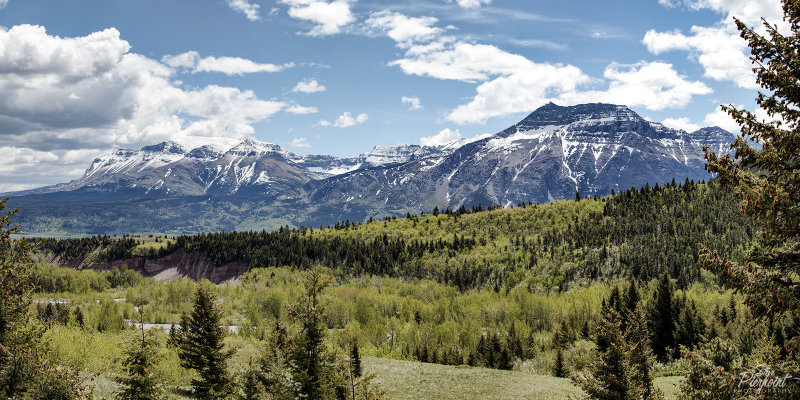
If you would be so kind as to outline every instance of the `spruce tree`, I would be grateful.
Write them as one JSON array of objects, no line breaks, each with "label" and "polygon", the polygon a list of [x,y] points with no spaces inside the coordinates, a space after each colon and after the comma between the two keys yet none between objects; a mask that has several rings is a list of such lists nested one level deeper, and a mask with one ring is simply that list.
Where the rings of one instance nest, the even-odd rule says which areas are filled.
[{"label": "spruce tree", "polygon": [[227,370],[227,361],[233,353],[224,349],[223,341],[228,329],[221,326],[222,310],[215,303],[216,295],[201,286],[196,292],[193,299],[193,309],[178,333],[178,353],[183,367],[195,370],[199,376],[192,380],[192,396],[197,399],[208,400],[223,399],[231,393],[230,380]]},{"label": "spruce tree", "polygon": [[351,348],[350,356],[351,368],[352,372],[355,377],[361,377],[363,372],[361,363],[361,359],[359,353],[358,343],[354,341]]},{"label": "spruce tree", "polygon": [[[740,200],[740,209],[755,220],[761,229],[761,235],[742,263],[732,261],[707,249],[701,249],[701,263],[722,276],[726,286],[744,294],[746,303],[752,308],[755,316],[769,318],[800,314],[800,261],[800,175],[800,93],[797,89],[797,77],[800,72],[797,50],[800,45],[800,3],[796,0],[783,0],[784,21],[789,27],[788,35],[781,34],[776,26],[765,22],[766,36],[737,19],[736,24],[741,36],[748,44],[758,84],[766,91],[759,93],[756,99],[757,105],[776,121],[764,121],[752,112],[729,105],[722,108],[740,125],[741,133],[731,146],[736,154],[720,157],[709,149],[705,149],[708,171],[718,174],[720,185],[733,189]],[[782,344],[800,354],[800,336],[796,332]]]},{"label": "spruce tree", "polygon": [[675,322],[673,310],[673,302],[674,288],[666,272],[660,276],[648,316],[650,328],[652,347],[658,359],[663,360],[668,360],[672,356],[671,351],[675,349],[674,333],[675,329]]},{"label": "spruce tree", "polygon": [[597,326],[596,333],[598,344],[602,343],[603,350],[598,352],[598,357],[590,366],[590,374],[575,377],[576,384],[582,388],[592,399],[611,400],[630,399],[634,388],[629,376],[629,366],[627,345],[621,328],[620,317],[616,310],[610,309]]},{"label": "spruce tree", "polygon": [[292,348],[290,356],[292,377],[297,384],[297,396],[302,398],[315,399],[324,399],[334,397],[336,384],[333,367],[333,356],[326,351],[324,340],[327,329],[322,322],[323,307],[320,302],[322,293],[328,284],[328,280],[320,273],[318,269],[314,268],[304,275],[303,280],[304,293],[289,312],[290,317],[298,324],[299,331],[292,341]]},{"label": "spruce tree", "polygon": [[561,348],[557,348],[555,358],[553,369],[553,376],[556,377],[563,378],[567,376],[566,366],[564,365],[563,352]]},{"label": "spruce tree", "polygon": [[157,340],[151,335],[143,335],[141,342],[137,339],[128,344],[126,351],[125,359],[122,362],[122,367],[126,374],[115,379],[123,387],[118,394],[119,400],[153,400],[162,398],[160,383],[161,380],[155,375],[155,367],[160,357],[159,346]]}]

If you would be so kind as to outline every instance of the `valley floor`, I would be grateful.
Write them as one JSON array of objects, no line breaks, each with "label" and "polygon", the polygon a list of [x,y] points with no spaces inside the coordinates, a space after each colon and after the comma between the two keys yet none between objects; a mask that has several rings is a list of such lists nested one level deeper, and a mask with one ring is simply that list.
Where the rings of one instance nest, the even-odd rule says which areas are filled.
[{"label": "valley floor", "polygon": [[[568,379],[516,371],[508,371],[476,367],[453,366],[371,357],[365,357],[363,361],[366,372],[375,374],[374,383],[383,390],[394,400],[473,400],[491,399],[495,400],[572,399],[579,398],[583,392]],[[665,395],[666,399],[673,399],[677,398],[681,376],[655,378],[654,383]],[[101,376],[96,379],[95,400],[113,398],[116,385],[107,377]]]},{"label": "valley floor", "polygon": [[[508,400],[515,399],[565,399],[578,398],[583,392],[568,379],[516,371],[508,371],[475,367],[453,366],[380,358],[366,357],[365,362],[366,371],[376,375],[376,384],[384,390],[394,400],[406,400],[484,399]],[[665,393],[667,399],[677,398],[680,376],[656,378],[653,383]]]}]

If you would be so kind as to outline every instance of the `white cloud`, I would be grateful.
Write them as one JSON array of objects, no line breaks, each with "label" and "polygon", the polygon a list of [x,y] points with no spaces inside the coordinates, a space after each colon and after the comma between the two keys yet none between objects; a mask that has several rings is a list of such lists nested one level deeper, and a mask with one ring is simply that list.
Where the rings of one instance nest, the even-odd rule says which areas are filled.
[{"label": "white cloud", "polygon": [[409,17],[399,13],[394,13],[387,10],[374,13],[364,22],[368,27],[374,30],[384,33],[389,37],[404,47],[410,46],[412,41],[422,41],[429,40],[442,32],[441,28],[431,26],[438,22],[438,19],[433,17]]},{"label": "white cloud", "polygon": [[311,93],[321,92],[326,90],[326,87],[324,85],[320,84],[315,80],[311,79],[312,80],[308,80],[302,81],[297,83],[292,90],[292,92]]},{"label": "white cloud", "polygon": [[400,101],[404,104],[408,104],[410,105],[409,110],[415,110],[422,109],[421,100],[417,97],[412,97],[402,96]]},{"label": "white cloud", "polygon": [[325,0],[280,0],[280,2],[289,6],[288,14],[293,18],[312,22],[316,25],[306,34],[310,36],[324,36],[340,33],[343,28],[353,22],[355,18],[350,8],[352,2],[348,0],[334,0],[329,2]]},{"label": "white cloud", "polygon": [[251,3],[247,0],[227,0],[227,3],[230,8],[236,11],[243,13],[247,19],[251,21],[255,21],[260,20],[259,11],[260,5]]},{"label": "white cloud", "polygon": [[[464,8],[478,8],[485,4],[486,5],[490,4],[493,0],[455,0],[456,3],[460,6]],[[448,3],[452,3],[454,1],[452,0],[447,0]]]},{"label": "white cloud", "polygon": [[7,4],[8,4],[9,0],[0,0],[0,9],[4,8]]},{"label": "white cloud", "polygon": [[689,52],[689,57],[704,67],[704,76],[721,81],[733,81],[738,87],[751,89],[758,87],[753,73],[746,42],[741,38],[733,20],[736,17],[763,34],[762,17],[773,23],[777,23],[782,32],[788,32],[788,25],[782,19],[783,13],[778,0],[660,0],[659,3],[668,7],[674,7],[682,5],[694,10],[709,9],[726,16],[720,21],[710,27],[692,26],[690,35],[686,35],[677,30],[665,32],[651,30],[646,33],[642,41],[652,53],[657,55],[667,51],[681,50]]},{"label": "white cloud", "polygon": [[325,120],[320,120],[319,125],[328,127],[329,126],[344,128],[351,127],[360,124],[362,124],[368,120],[368,115],[365,113],[358,114],[356,117],[353,117],[350,112],[345,112],[337,118],[334,122],[332,122]]},{"label": "white cloud", "polygon": [[445,128],[435,135],[427,137],[420,138],[420,143],[425,146],[438,146],[442,145],[461,139],[462,137],[458,129],[453,130],[449,128]]},{"label": "white cloud", "polygon": [[[718,126],[722,128],[731,132],[740,132],[740,127],[732,118],[727,112],[723,111],[720,107],[716,107],[714,111],[706,115],[704,119],[704,124],[708,126]],[[738,108],[742,108],[741,104]]]},{"label": "white cloud", "polygon": [[293,138],[292,143],[291,141],[291,146],[300,148],[301,147],[311,147],[310,143],[309,143],[305,137],[300,137],[302,138]]},{"label": "white cloud", "polygon": [[162,58],[162,62],[174,68],[189,70],[193,73],[202,72],[219,72],[228,75],[241,75],[249,73],[266,72],[278,72],[294,66],[294,64],[290,63],[279,65],[267,63],[257,63],[251,60],[237,57],[215,57],[211,56],[200,58],[198,53],[194,51],[190,51],[176,55],[166,55]]},{"label": "white cloud", "polygon": [[[536,63],[518,54],[511,53],[492,45],[467,42],[451,36],[443,36],[441,30],[426,36],[398,35],[394,38],[405,51],[404,57],[390,62],[390,66],[398,66],[405,74],[434,77],[438,79],[480,83],[472,100],[453,109],[447,116],[448,120],[459,124],[470,123],[483,123],[489,118],[532,110],[550,101],[572,104],[587,102],[608,102],[633,106],[643,106],[651,110],[685,107],[693,96],[711,93],[711,89],[702,82],[689,80],[675,71],[671,64],[659,62],[642,62],[631,65],[613,63],[607,66],[603,76],[608,85],[604,90],[581,90],[585,86],[602,84],[602,80],[592,79],[575,66],[559,64]],[[384,14],[387,18],[400,19],[397,14]],[[431,27],[434,21],[424,26]]]},{"label": "white cloud", "polygon": [[648,31],[642,41],[650,52],[657,55],[667,51],[678,50],[688,51],[691,57],[703,66],[705,77],[720,81],[725,80],[734,82],[738,86],[744,88],[758,88],[752,69],[753,67],[746,53],[747,45],[729,25],[724,26],[706,27],[695,26],[691,28],[692,35],[686,36],[678,31],[666,32]]},{"label": "white cloud", "polygon": [[399,66],[406,74],[413,75],[428,76],[440,79],[458,80],[470,82],[487,80],[491,75],[503,75],[510,74],[531,68],[537,65],[544,65],[534,63],[522,56],[507,52],[491,45],[468,43],[446,37],[427,44],[418,44],[410,47],[406,53],[406,57],[389,63],[393,66]]},{"label": "white cloud", "polygon": [[315,107],[306,107],[295,104],[296,105],[289,106],[285,111],[292,114],[301,115],[314,114],[318,112],[318,109]]},{"label": "white cloud", "polygon": [[667,118],[662,121],[662,124],[668,127],[675,129],[681,129],[688,132],[693,132],[699,129],[700,127],[699,125],[692,123],[689,119],[685,117],[679,118]]},{"label": "white cloud", "polygon": [[[288,106],[284,102],[260,100],[252,91],[212,85],[191,90],[180,89],[172,80],[175,70],[152,59],[129,52],[130,46],[114,27],[82,37],[66,38],[48,35],[42,26],[20,25],[8,29],[0,28],[0,102],[0,147],[9,148],[20,156],[37,157],[41,164],[35,171],[48,168],[59,173],[76,170],[71,161],[85,165],[91,154],[117,147],[135,147],[187,136],[219,136],[242,138],[254,134],[252,124],[266,119]],[[0,180],[11,182],[19,171],[0,172]],[[74,153],[64,165],[56,164],[66,157],[68,151],[83,151],[87,153]],[[80,162],[75,159],[76,154],[87,158]],[[56,154],[54,160],[48,153]]]},{"label": "white cloud", "polygon": [[669,108],[682,108],[686,106],[694,95],[710,94],[713,90],[700,81],[691,81],[676,72],[671,64],[660,62],[640,62],[630,65],[612,63],[607,66],[603,76],[609,80],[608,88],[604,90],[594,90],[563,93],[560,97],[564,102],[573,104],[589,102],[606,102],[631,106],[642,106],[649,110],[661,110]]}]

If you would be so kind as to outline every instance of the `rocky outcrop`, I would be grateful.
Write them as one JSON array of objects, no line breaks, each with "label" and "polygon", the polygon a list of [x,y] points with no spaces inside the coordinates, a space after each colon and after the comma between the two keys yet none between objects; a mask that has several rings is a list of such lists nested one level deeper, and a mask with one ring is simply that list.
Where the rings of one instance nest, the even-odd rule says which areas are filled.
[{"label": "rocky outcrop", "polygon": [[100,271],[110,271],[115,268],[122,269],[131,269],[145,276],[152,277],[161,281],[182,278],[187,278],[197,280],[205,278],[214,283],[221,283],[236,278],[250,269],[246,262],[234,262],[215,267],[213,262],[207,259],[205,252],[195,251],[187,253],[181,249],[163,258],[149,259],[142,257],[135,257],[118,260],[105,264],[93,264],[83,265],[85,260],[77,259],[61,265],[65,267],[88,269],[92,269]]}]

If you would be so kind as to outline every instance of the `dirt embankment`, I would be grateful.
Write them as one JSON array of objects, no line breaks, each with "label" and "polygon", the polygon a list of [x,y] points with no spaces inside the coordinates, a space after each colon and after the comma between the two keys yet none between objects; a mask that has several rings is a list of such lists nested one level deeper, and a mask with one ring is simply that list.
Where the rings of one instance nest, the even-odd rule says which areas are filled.
[{"label": "dirt embankment", "polygon": [[135,257],[118,260],[105,264],[91,264],[85,265],[84,260],[80,259],[64,263],[59,263],[61,266],[82,269],[88,268],[100,271],[109,271],[116,267],[120,269],[125,268],[131,269],[145,276],[153,277],[157,280],[167,280],[181,278],[188,278],[197,280],[205,278],[215,283],[219,283],[233,279],[246,272],[250,269],[246,262],[234,262],[218,266],[206,258],[206,252],[194,251],[187,253],[181,249],[167,256],[155,259],[147,259],[143,257]]}]

